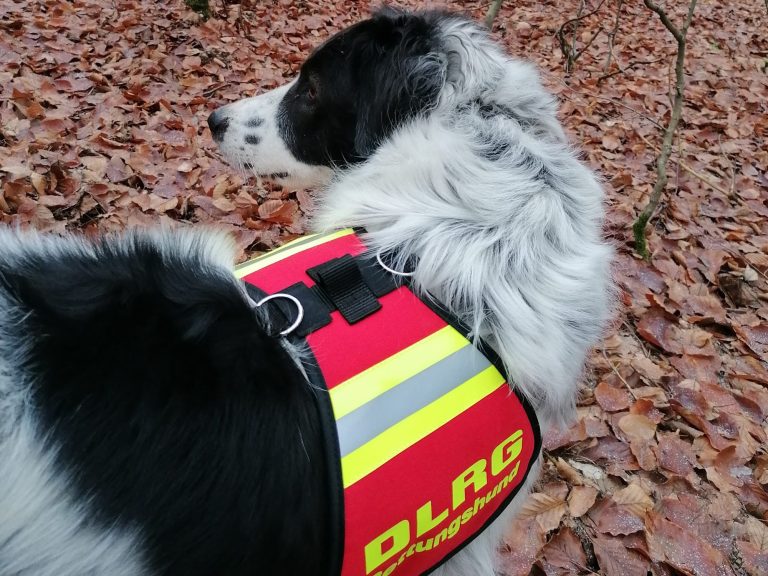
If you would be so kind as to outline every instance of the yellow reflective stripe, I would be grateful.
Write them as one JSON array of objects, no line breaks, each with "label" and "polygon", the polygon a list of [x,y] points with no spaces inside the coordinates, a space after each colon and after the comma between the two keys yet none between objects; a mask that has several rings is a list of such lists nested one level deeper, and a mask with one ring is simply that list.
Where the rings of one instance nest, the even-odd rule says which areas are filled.
[{"label": "yellow reflective stripe", "polygon": [[[245,262],[235,267],[235,277],[242,278],[254,272],[280,261],[309,249],[344,236],[354,234],[354,229],[346,229],[322,235],[313,235],[301,237],[286,244],[265,254]],[[308,239],[317,236],[316,240],[307,242]]]},{"label": "yellow reflective stripe", "polygon": [[301,244],[307,242],[312,239],[320,237],[320,234],[315,234],[303,235],[292,240],[276,248],[271,249],[271,250],[264,254],[258,256],[253,260],[261,260],[266,259],[272,256],[296,245]]},{"label": "yellow reflective stripe", "polygon": [[404,419],[342,459],[343,485],[347,488],[375,470],[408,448],[486,397],[505,383],[504,378],[493,365],[481,372],[427,406]]},{"label": "yellow reflective stripe", "polygon": [[443,328],[334,387],[330,392],[336,421],[396,386],[442,360],[458,350],[471,344],[450,325]]}]

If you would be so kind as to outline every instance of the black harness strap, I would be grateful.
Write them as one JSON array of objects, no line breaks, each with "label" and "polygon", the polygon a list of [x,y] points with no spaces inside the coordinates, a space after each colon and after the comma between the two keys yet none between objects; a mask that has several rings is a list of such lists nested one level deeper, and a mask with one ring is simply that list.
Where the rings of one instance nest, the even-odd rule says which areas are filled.
[{"label": "black harness strap", "polygon": [[[349,325],[358,322],[381,308],[381,304],[377,299],[400,287],[396,279],[377,264],[376,260],[365,255],[356,256],[346,255],[308,269],[307,274],[314,280],[315,285],[310,287],[301,281],[278,291],[296,297],[301,303],[304,314],[303,320],[294,332],[298,336],[303,337],[331,323],[331,313],[337,309]],[[296,317],[296,305],[286,299],[275,299],[267,303],[278,319],[275,324],[281,327],[291,323],[291,319]],[[256,294],[250,285],[245,285],[254,300],[259,301],[264,294]]]},{"label": "black harness strap", "polygon": [[374,294],[364,280],[355,258],[349,254],[329,261],[323,264],[309,269],[307,273],[348,323],[353,324],[359,321],[380,309],[381,305]]}]

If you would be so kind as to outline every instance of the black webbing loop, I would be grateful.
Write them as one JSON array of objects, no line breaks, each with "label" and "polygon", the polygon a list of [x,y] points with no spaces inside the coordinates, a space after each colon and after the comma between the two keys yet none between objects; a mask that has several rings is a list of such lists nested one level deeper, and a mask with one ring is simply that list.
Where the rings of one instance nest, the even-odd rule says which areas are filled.
[{"label": "black webbing loop", "polygon": [[355,258],[365,283],[377,298],[379,298],[397,289],[400,285],[397,278],[385,270],[379,265],[374,257],[369,257],[365,255],[361,255]]},{"label": "black webbing loop", "polygon": [[349,324],[353,324],[359,321],[380,309],[381,305],[372,291],[364,280],[355,258],[350,255],[345,255],[307,270],[307,274],[312,278],[323,293]]}]

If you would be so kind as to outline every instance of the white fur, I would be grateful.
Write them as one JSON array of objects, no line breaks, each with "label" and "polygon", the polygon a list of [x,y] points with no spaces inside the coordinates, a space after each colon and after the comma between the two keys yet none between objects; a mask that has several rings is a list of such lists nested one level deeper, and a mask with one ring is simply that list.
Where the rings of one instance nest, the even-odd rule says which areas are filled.
[{"label": "white fur", "polygon": [[[442,24],[442,52],[431,56],[445,63],[444,82],[436,108],[396,130],[364,164],[336,172],[321,192],[312,228],[324,230],[350,226],[365,226],[371,247],[393,251],[401,263],[415,256],[417,287],[427,296],[438,298],[497,350],[517,387],[534,405],[545,432],[551,423],[568,421],[573,416],[577,389],[587,352],[599,338],[611,310],[610,262],[613,250],[602,239],[603,191],[595,175],[577,159],[557,119],[555,101],[543,88],[533,66],[505,56],[478,26],[459,19],[446,19]],[[535,473],[507,511],[479,538],[435,573],[441,576],[493,576],[495,553],[502,532],[531,487]],[[263,151],[273,146],[282,158],[287,151],[276,131],[262,140],[257,155],[244,157],[222,149],[235,164],[259,164],[259,172],[274,172],[291,163],[281,160],[273,165]],[[247,121],[239,113],[264,115],[276,109],[285,87],[231,106],[229,113],[236,122]],[[507,144],[508,154],[491,161],[484,154],[489,138]],[[323,171],[307,165],[302,169],[313,177],[295,183],[312,187],[323,177]],[[497,104],[512,113],[489,117],[480,114],[480,106]]]}]

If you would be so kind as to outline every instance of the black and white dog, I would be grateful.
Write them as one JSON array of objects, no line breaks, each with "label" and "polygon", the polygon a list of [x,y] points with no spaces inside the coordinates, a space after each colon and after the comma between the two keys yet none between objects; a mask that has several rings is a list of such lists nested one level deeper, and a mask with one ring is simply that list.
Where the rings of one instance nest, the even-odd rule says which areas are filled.
[{"label": "black and white dog", "polygon": [[571,417],[586,351],[597,341],[609,311],[609,278],[610,248],[602,241],[603,191],[592,173],[578,161],[557,120],[555,101],[542,87],[533,66],[507,57],[488,37],[486,31],[467,19],[442,13],[402,14],[385,11],[332,37],[309,57],[295,80],[275,90],[222,107],[209,116],[209,126],[224,155],[234,166],[291,186],[320,187],[319,207],[312,223],[315,230],[354,226],[366,227],[371,245],[398,254],[401,260],[417,259],[416,284],[445,303],[497,349],[516,383],[534,403],[541,418],[559,420]]},{"label": "black and white dog", "polygon": [[[287,345],[265,333],[264,320],[232,274],[232,248],[225,237],[204,232],[139,232],[94,243],[0,229],[0,576],[315,575],[328,562],[329,542],[319,520],[329,515],[327,471],[311,392]],[[320,207],[313,221],[316,229],[365,226],[369,243],[415,263],[415,286],[439,299],[496,349],[514,381],[535,406],[543,425],[570,418],[586,353],[597,340],[610,310],[609,247],[601,240],[602,190],[592,173],[576,159],[556,118],[554,100],[543,90],[531,66],[506,57],[478,26],[460,17],[434,13],[409,15],[383,12],[334,36],[310,56],[296,80],[274,91],[218,109],[209,120],[212,133],[231,164],[285,184],[320,187]],[[442,575],[492,576],[497,542],[519,499],[487,531],[435,573]]]}]

